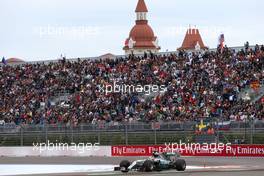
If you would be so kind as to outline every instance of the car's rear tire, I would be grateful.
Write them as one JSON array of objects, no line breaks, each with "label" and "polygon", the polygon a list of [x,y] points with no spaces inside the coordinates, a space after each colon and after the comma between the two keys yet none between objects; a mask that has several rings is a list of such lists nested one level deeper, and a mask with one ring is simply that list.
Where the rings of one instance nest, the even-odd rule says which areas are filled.
[{"label": "car's rear tire", "polygon": [[120,165],[121,171],[121,172],[125,172],[124,173],[129,171],[128,168],[131,164],[128,160],[123,160],[122,162],[121,160],[119,167]]},{"label": "car's rear tire", "polygon": [[148,172],[149,172],[153,171],[154,167],[154,163],[152,161],[148,160],[146,160],[143,164],[142,169],[143,167],[143,171]]},{"label": "car's rear tire", "polygon": [[175,161],[174,165],[177,171],[184,171],[186,168],[186,164],[185,160],[181,159],[179,159]]}]

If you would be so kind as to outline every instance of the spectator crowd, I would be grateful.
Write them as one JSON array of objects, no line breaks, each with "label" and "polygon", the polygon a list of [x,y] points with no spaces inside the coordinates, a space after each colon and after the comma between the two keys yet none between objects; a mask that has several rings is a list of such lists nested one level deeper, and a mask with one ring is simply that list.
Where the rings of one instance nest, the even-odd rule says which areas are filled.
[{"label": "spectator crowd", "polygon": [[[113,59],[83,60],[69,61],[64,59],[57,62],[28,64],[14,66],[0,65],[0,124],[55,124],[77,125],[83,123],[90,123],[95,124],[99,122],[134,122],[173,121],[177,122],[196,121],[203,119],[217,118],[227,120],[241,121],[247,118],[260,120],[264,118],[264,99],[255,102],[238,98],[240,93],[249,87],[252,82],[264,83],[264,47],[256,45],[254,49],[246,48],[238,52],[226,47],[223,51],[209,51],[202,53],[195,52],[191,53],[181,51],[176,54],[157,55],[149,54],[142,56],[131,55],[126,57]],[[105,94],[97,90],[100,86],[114,83],[130,85],[165,85],[167,91],[148,95],[137,92],[127,93],[122,92]]]}]

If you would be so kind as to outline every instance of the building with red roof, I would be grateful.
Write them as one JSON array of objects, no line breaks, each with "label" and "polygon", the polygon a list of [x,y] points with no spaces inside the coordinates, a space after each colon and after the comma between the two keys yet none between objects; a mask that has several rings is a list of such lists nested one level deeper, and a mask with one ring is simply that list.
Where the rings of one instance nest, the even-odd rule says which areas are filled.
[{"label": "building with red roof", "polygon": [[205,46],[201,36],[198,29],[194,28],[189,28],[187,31],[181,47],[177,49],[180,50],[206,50],[209,48]]},{"label": "building with red roof", "polygon": [[25,63],[25,61],[21,59],[17,58],[10,58],[5,61],[9,64],[18,64]]},{"label": "building with red roof", "polygon": [[152,29],[148,24],[147,15],[148,10],[146,4],[144,0],[138,0],[138,3],[135,11],[137,15],[136,23],[135,25],[131,30],[129,36],[125,41],[125,45],[124,48],[123,48],[126,54],[132,54],[130,53],[139,54],[144,54],[142,53],[147,52],[151,51],[153,53],[157,53],[160,49],[159,45],[158,44],[158,40],[154,33]]},{"label": "building with red roof", "polygon": [[106,59],[113,59],[117,57],[115,55],[111,53],[106,53],[108,54],[105,54],[98,57],[103,60]]}]

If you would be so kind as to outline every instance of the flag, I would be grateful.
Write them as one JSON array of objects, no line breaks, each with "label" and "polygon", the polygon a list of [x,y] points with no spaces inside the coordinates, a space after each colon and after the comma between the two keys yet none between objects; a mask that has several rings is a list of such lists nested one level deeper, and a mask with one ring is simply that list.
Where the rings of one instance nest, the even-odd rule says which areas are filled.
[{"label": "flag", "polygon": [[216,128],[218,128],[220,130],[229,130],[231,126],[231,121],[222,121],[224,122],[219,122],[216,124]]},{"label": "flag", "polygon": [[7,65],[7,62],[4,56],[2,59],[2,63],[5,65]]},{"label": "flag", "polygon": [[221,34],[219,37],[219,46],[221,50],[221,54],[223,52],[225,39],[224,36],[224,34]]}]

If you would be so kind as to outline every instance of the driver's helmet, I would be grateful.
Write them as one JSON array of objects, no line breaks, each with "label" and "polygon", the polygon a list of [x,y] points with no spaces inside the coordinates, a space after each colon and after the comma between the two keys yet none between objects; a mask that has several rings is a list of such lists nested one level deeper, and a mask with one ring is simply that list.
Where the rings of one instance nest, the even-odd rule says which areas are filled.
[{"label": "driver's helmet", "polygon": [[156,151],[155,150],[152,154],[154,158],[157,158],[159,155],[160,154]]}]

